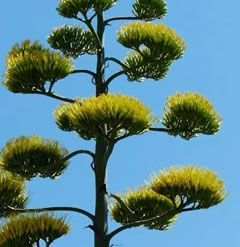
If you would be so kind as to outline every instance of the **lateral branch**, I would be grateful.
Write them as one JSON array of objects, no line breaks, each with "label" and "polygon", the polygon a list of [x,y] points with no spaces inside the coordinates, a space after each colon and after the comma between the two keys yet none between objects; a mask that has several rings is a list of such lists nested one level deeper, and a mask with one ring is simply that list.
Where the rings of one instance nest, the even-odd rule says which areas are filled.
[{"label": "lateral branch", "polygon": [[165,132],[170,133],[168,132],[173,132],[173,130],[165,128],[149,128],[150,131],[156,131],[161,132]]},{"label": "lateral branch", "polygon": [[8,206],[8,208],[16,212],[23,213],[34,213],[32,212],[38,213],[43,212],[60,211],[66,211],[79,213],[86,216],[92,220],[93,222],[95,219],[94,215],[93,215],[87,211],[79,208],[71,207],[49,207],[33,209],[24,209],[14,208],[10,206]]},{"label": "lateral branch", "polygon": [[[110,60],[115,62],[122,66],[124,69],[121,70],[113,74],[107,79],[105,83],[107,87],[115,78],[116,78],[122,75],[127,73],[129,71],[134,70],[140,68],[144,66],[150,62],[159,62],[159,60],[153,59],[154,60],[148,59],[143,62],[144,63],[139,64],[136,66],[132,67],[128,67],[128,66],[117,59],[113,57],[109,57],[109,58],[106,59],[109,60]],[[144,57],[141,53],[141,50],[136,50],[138,53]]]},{"label": "lateral branch", "polygon": [[72,74],[81,73],[85,73],[90,75],[95,78],[96,77],[96,73],[92,72],[94,71],[86,70],[74,70],[70,73]]},{"label": "lateral branch", "polygon": [[121,198],[116,195],[112,194],[110,194],[109,197],[111,197],[115,199],[120,205],[123,209],[124,208],[129,215],[134,215],[134,213],[124,202]]},{"label": "lateral branch", "polygon": [[55,94],[51,92],[36,91],[30,94],[38,94],[43,95],[56,99],[66,102],[70,103],[74,103],[75,101],[75,100],[65,97]]},{"label": "lateral branch", "polygon": [[112,21],[127,20],[142,20],[142,18],[136,17],[132,17],[128,16],[130,17],[126,16],[119,16],[117,17],[113,17],[105,20],[104,23],[106,25],[110,24],[108,23]]},{"label": "lateral branch", "polygon": [[178,214],[195,210],[200,210],[201,208],[194,207],[184,208],[183,207],[185,206],[180,206],[182,207],[173,210],[163,215],[154,217],[147,219],[138,221],[124,225],[118,228],[113,231],[107,236],[109,240],[113,238],[116,234],[120,233],[120,232],[130,228],[139,226],[156,221],[157,220],[161,220],[161,218],[170,217]]},{"label": "lateral branch", "polygon": [[69,153],[64,159],[64,160],[68,160],[75,156],[79,154],[86,154],[92,157],[93,160],[95,160],[95,154],[92,152],[88,150],[76,150],[76,151]]}]

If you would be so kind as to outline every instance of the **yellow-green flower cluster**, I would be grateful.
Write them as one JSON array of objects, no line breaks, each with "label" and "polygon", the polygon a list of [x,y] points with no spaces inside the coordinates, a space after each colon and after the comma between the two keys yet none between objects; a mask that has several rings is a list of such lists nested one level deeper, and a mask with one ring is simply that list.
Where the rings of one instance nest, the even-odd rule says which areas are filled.
[{"label": "yellow-green flower cluster", "polygon": [[150,229],[163,230],[168,229],[170,225],[176,218],[174,215],[170,215],[164,216],[165,215],[173,210],[174,206],[171,200],[164,196],[158,194],[152,190],[146,187],[142,187],[133,191],[129,190],[124,196],[123,203],[133,212],[129,212],[124,208],[117,202],[111,205],[111,214],[113,219],[120,223],[124,225],[136,222],[138,221],[150,219],[156,217],[160,217],[155,220],[148,223],[142,224],[146,227]]},{"label": "yellow-green flower cluster", "polygon": [[205,98],[201,95],[197,93],[186,92],[185,94],[177,93],[172,96],[168,97],[164,111],[162,124],[170,130],[169,133],[173,135],[179,135],[183,138],[187,140],[201,133],[210,135],[211,134],[215,134],[220,129],[221,119],[213,107],[210,101]]},{"label": "yellow-green flower cluster", "polygon": [[167,72],[169,67],[174,60],[181,58],[186,47],[184,42],[182,38],[178,36],[174,29],[168,27],[163,24],[154,24],[150,22],[142,22],[138,21],[133,23],[127,24],[122,27],[118,33],[118,41],[123,45],[128,48],[132,48],[135,52],[129,54],[125,60],[125,65],[130,69],[123,68],[126,72],[130,81],[137,80],[141,80],[143,77],[158,80],[164,77]]},{"label": "yellow-green flower cluster", "polygon": [[54,28],[51,34],[48,38],[48,42],[51,46],[52,48],[60,50],[65,56],[69,56],[75,58],[76,58],[86,53],[92,55],[90,54],[95,54],[97,51],[95,39],[90,31],[84,31],[81,27],[64,25],[58,28]]},{"label": "yellow-green flower cluster", "polygon": [[153,60],[153,57],[149,49],[141,49],[141,55],[140,53],[135,51],[131,52],[130,51],[124,61],[124,64],[131,69],[122,68],[124,69],[129,81],[136,81],[140,82],[144,80],[144,78],[158,80],[163,78],[167,76],[168,71],[172,61],[168,60]]},{"label": "yellow-green flower cluster", "polygon": [[121,27],[120,31],[118,31],[118,42],[119,42],[126,47],[131,48],[137,50],[143,45],[149,48],[151,51],[160,52],[160,54],[152,54],[158,56],[162,55],[172,59],[176,59],[182,56],[183,52],[186,47],[184,42],[182,38],[178,36],[174,29],[168,27],[161,23],[160,24],[156,24],[149,22],[143,22],[139,21],[137,22],[129,23]]},{"label": "yellow-green flower cluster", "polygon": [[219,179],[218,175],[208,169],[204,168],[200,168],[191,165],[186,167],[173,167],[166,171],[161,171],[150,179],[150,186],[152,190],[161,195],[163,195],[169,198],[173,201],[180,202],[179,207],[186,207],[190,205],[194,208],[198,209],[201,208],[207,208],[216,205],[224,200],[226,194],[223,180]]},{"label": "yellow-green flower cluster", "polygon": [[84,14],[86,14],[89,10],[93,8],[94,10],[98,12],[105,11],[112,7],[115,4],[116,0],[60,0],[59,6],[58,6],[57,10],[59,14],[63,16],[68,18],[72,18],[77,17],[77,16],[79,13]]},{"label": "yellow-green flower cluster", "polygon": [[0,227],[0,247],[20,247],[18,246],[30,247],[34,246],[40,243],[41,240],[44,240],[48,247],[55,239],[60,237],[69,233],[70,228],[65,222],[65,218],[61,217],[57,218],[52,215],[48,214],[44,214],[38,215],[34,214],[32,215],[24,215],[12,217],[4,224]]},{"label": "yellow-green flower cluster", "polygon": [[0,170],[0,218],[5,217],[12,213],[13,212],[9,209],[9,205],[10,207],[19,208],[24,208],[26,205],[28,199],[25,194],[26,185],[24,181],[24,180],[17,176],[15,176],[7,172]]},{"label": "yellow-green flower cluster", "polygon": [[64,160],[68,152],[65,148],[61,147],[57,142],[50,140],[46,140],[38,136],[26,137],[22,136],[19,138],[15,138],[6,143],[5,147],[1,151],[0,156],[3,169],[13,173],[18,174],[27,179],[30,179],[36,176],[54,178],[62,174],[68,165],[68,161]]},{"label": "yellow-green flower cluster", "polygon": [[147,130],[152,125],[152,115],[150,109],[145,106],[137,99],[119,94],[118,95],[112,94],[103,94],[98,97],[92,97],[78,101],[72,104],[63,104],[58,107],[55,113],[56,117],[56,121],[60,129],[67,131],[76,131],[81,137],[86,139],[95,138],[98,134],[102,134],[113,140],[119,137],[140,134]]},{"label": "yellow-green flower cluster", "polygon": [[36,41],[32,43],[28,40],[24,40],[21,45],[16,44],[9,53],[6,60],[6,64],[7,70],[5,73],[5,79],[3,83],[9,90],[15,93],[33,93],[37,91],[45,92],[44,86],[46,82],[56,83],[54,82],[65,77],[72,72],[73,68],[71,59],[63,57],[57,52],[51,51],[47,49],[44,49],[40,43]]},{"label": "yellow-green flower cluster", "polygon": [[165,2],[162,0],[136,0],[134,4],[133,5],[133,14],[140,19],[149,20],[158,19],[162,18],[166,15],[167,11],[167,7]]},{"label": "yellow-green flower cluster", "polygon": [[172,167],[168,170],[163,170],[153,176],[150,177],[150,182],[138,189],[132,191],[130,190],[122,196],[116,196],[112,197],[117,201],[111,204],[111,214],[113,219],[124,225],[128,225],[132,227],[142,225],[150,229],[163,230],[169,228],[170,224],[175,220],[180,213],[191,210],[196,210],[206,208],[217,205],[224,200],[227,195],[224,186],[224,182],[219,178],[217,174],[205,168],[200,168],[190,165],[185,167],[181,166],[176,166]]}]

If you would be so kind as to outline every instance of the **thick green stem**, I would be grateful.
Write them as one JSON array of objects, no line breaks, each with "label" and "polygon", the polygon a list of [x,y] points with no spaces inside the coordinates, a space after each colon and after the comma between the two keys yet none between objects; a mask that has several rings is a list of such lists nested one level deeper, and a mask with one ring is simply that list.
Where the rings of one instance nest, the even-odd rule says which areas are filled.
[{"label": "thick green stem", "polygon": [[[110,155],[112,151],[106,138],[102,135],[98,135],[96,138],[95,157],[94,163],[95,179],[95,188],[96,192],[95,203],[95,219],[93,228],[94,230],[94,247],[109,247],[109,239],[107,238],[108,230],[108,206],[107,183],[106,170],[107,166],[107,162]],[[107,88],[105,85],[105,63],[104,40],[104,22],[103,13],[97,13],[97,35],[101,44],[101,48],[99,50],[97,54],[96,81],[96,97],[103,93],[107,93]],[[100,127],[105,131],[106,127],[104,125]]]},{"label": "thick green stem", "polygon": [[96,198],[95,215],[94,226],[93,228],[95,233],[94,242],[94,247],[109,247],[110,239],[107,237],[108,233],[108,203],[107,180],[107,166],[108,160],[112,152],[114,147],[114,143],[110,143],[106,140],[104,136],[100,135],[96,138],[95,162],[94,171],[95,169],[95,182]]},{"label": "thick green stem", "polygon": [[107,163],[113,149],[113,145],[108,144],[103,136],[98,136],[96,140],[95,163],[95,179],[96,183],[95,184],[96,196],[95,215],[94,228],[95,234],[94,243],[94,247],[109,247],[109,239],[107,238],[108,230],[108,203],[107,184],[107,180],[106,173]]},{"label": "thick green stem", "polygon": [[105,59],[104,40],[104,32],[105,30],[103,13],[98,13],[97,16],[97,34],[101,43],[101,47],[98,52],[97,55],[97,59],[96,78],[96,96],[99,96],[100,94],[107,93],[107,88],[105,85]]}]

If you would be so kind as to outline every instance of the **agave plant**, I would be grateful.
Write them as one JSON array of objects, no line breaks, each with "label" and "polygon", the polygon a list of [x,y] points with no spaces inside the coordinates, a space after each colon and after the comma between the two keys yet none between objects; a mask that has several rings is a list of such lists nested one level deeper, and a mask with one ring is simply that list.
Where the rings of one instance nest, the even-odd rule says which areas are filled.
[{"label": "agave plant", "polygon": [[[191,165],[187,166],[175,166],[151,176],[149,182],[123,194],[108,192],[107,171],[109,158],[119,141],[132,136],[156,131],[170,134],[188,140],[200,134],[212,135],[220,131],[221,119],[210,101],[198,93],[177,93],[167,98],[162,117],[155,116],[149,107],[136,98],[118,93],[110,93],[110,87],[113,80],[124,74],[129,81],[143,81],[147,79],[159,80],[167,75],[173,62],[183,57],[186,46],[184,41],[174,29],[164,24],[150,21],[163,18],[167,13],[166,3],[162,0],[135,0],[132,6],[132,16],[114,16],[107,19],[105,13],[117,4],[117,0],[59,0],[57,11],[61,16],[77,21],[82,25],[63,25],[53,29],[47,40],[51,48],[45,48],[40,42],[27,40],[13,46],[6,59],[6,68],[3,85],[13,93],[39,94],[63,101],[57,108],[54,114],[58,128],[66,132],[75,131],[78,137],[95,143],[95,151],[82,149],[70,152],[58,142],[35,135],[31,136],[22,136],[9,140],[0,152],[0,216],[3,220],[0,230],[0,247],[31,247],[50,246],[54,240],[69,233],[69,227],[64,217],[57,217],[53,214],[43,212],[63,211],[79,213],[87,217],[90,221],[88,228],[94,232],[94,247],[110,247],[113,236],[129,228],[140,226],[161,231],[169,229],[183,212],[209,208],[222,202],[227,194],[223,182],[217,174],[206,168]],[[70,158],[80,154],[90,155],[91,167],[95,176],[95,212],[91,213],[81,208],[71,207],[51,207],[32,209],[26,208],[28,199],[25,190],[25,180],[30,180],[36,177],[53,179],[63,174],[68,167]],[[90,78],[90,82],[95,88],[95,94],[84,98],[80,96],[74,99],[56,94],[56,83],[72,74],[87,74]],[[130,50],[123,60],[112,55],[108,56],[104,41],[106,28],[114,22],[121,20],[129,21],[117,31],[118,44]],[[84,55],[90,55],[96,57],[96,69],[75,68],[73,64],[78,58],[83,59]],[[122,225],[108,232],[108,221],[109,211],[112,218]],[[104,73],[113,63],[119,67],[118,72]]]}]

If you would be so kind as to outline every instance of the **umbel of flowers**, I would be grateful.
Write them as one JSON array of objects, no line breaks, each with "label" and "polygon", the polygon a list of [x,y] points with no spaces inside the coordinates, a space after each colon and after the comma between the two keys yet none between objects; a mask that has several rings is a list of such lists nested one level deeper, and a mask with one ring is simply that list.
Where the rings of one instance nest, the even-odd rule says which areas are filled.
[{"label": "umbel of flowers", "polygon": [[[6,70],[2,84],[12,93],[38,94],[62,101],[54,113],[57,127],[66,132],[74,131],[80,139],[95,141],[95,151],[80,149],[70,152],[57,141],[43,138],[37,135],[16,137],[9,140],[0,152],[0,215],[2,222],[0,229],[0,247],[48,247],[58,238],[69,233],[70,228],[64,217],[58,217],[48,212],[67,211],[83,214],[90,220],[89,228],[94,232],[94,247],[110,247],[112,238],[121,232],[132,227],[143,226],[149,229],[166,230],[174,223],[182,212],[204,209],[214,206],[223,201],[227,194],[223,182],[217,174],[206,168],[191,165],[185,166],[175,166],[161,171],[150,177],[149,182],[123,194],[114,194],[108,190],[106,174],[108,161],[117,143],[134,135],[145,134],[150,131],[165,133],[188,140],[201,134],[210,135],[216,134],[220,130],[221,119],[209,100],[195,92],[176,93],[168,97],[161,116],[156,116],[139,99],[119,93],[109,93],[112,81],[120,76],[125,75],[128,81],[142,82],[146,79],[160,80],[166,77],[173,62],[183,57],[186,47],[185,43],[175,30],[161,23],[150,21],[163,18],[167,13],[166,3],[162,0],[135,0],[132,5],[132,16],[114,16],[107,19],[104,15],[104,11],[109,11],[119,2],[116,0],[60,0],[56,10],[61,16],[79,21],[80,25],[64,25],[54,28],[47,39],[51,48],[46,48],[38,41],[25,40],[13,46],[6,58]],[[26,191],[26,182],[37,177],[54,179],[64,174],[70,163],[70,158],[80,154],[88,155],[92,158],[91,167],[95,176],[95,212],[91,213],[79,207],[50,207],[34,209],[27,208],[28,198]],[[85,97],[81,95],[74,99],[55,94],[56,84],[71,74],[86,74],[95,88],[95,96]],[[117,42],[130,50],[122,61],[112,54],[108,56],[104,42],[105,32],[111,23],[119,20],[129,21],[117,31]],[[74,61],[79,58],[83,59],[84,54],[96,57],[96,69],[75,68]],[[111,218],[123,225],[108,232],[108,220],[109,210]],[[112,66],[112,62],[119,66],[119,70],[107,77],[105,71]]]},{"label": "umbel of flowers", "polygon": [[117,221],[125,225],[133,223],[133,224],[139,220],[143,220],[145,226],[151,229],[164,230],[176,219],[176,215],[186,211],[194,210],[204,208],[208,208],[217,204],[224,200],[226,195],[223,181],[217,177],[218,175],[205,168],[200,168],[190,165],[185,167],[181,166],[172,167],[167,171],[161,171],[157,174],[151,177],[149,184],[132,191],[130,190],[125,193],[122,199],[125,205],[125,208],[118,202],[111,205],[111,209],[112,217]]},{"label": "umbel of flowers", "polygon": [[[104,136],[108,139],[113,141],[114,140],[132,135],[140,134],[149,129],[153,121],[150,109],[143,105],[140,100],[127,96],[121,95],[103,94],[98,97],[91,97],[87,99],[79,100],[72,104],[70,103],[66,103],[60,106],[56,111],[56,121],[60,129],[67,131],[76,131],[82,138],[86,139],[95,138],[99,134]],[[105,129],[102,129],[102,125],[105,125]]]},{"label": "umbel of flowers", "polygon": [[5,225],[1,228],[0,233],[0,246],[6,246],[17,247],[22,246],[31,247],[36,244],[40,247],[40,241],[44,241],[47,247],[56,239],[62,236],[67,234],[69,231],[69,227],[66,223],[64,217],[60,217],[56,218],[49,214],[42,214],[38,215],[34,214],[32,215],[24,215],[12,217],[6,221]]}]

